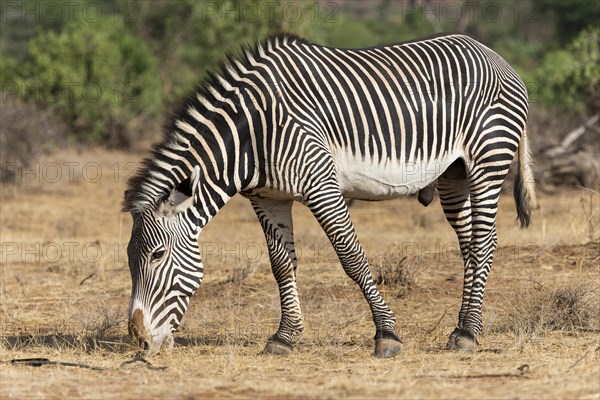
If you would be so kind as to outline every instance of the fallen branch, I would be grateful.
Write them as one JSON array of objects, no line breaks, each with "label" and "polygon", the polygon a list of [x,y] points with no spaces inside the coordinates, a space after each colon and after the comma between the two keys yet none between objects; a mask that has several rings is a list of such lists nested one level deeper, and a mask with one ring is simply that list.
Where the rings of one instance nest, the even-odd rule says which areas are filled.
[{"label": "fallen branch", "polygon": [[547,156],[552,158],[565,153],[572,144],[586,132],[586,130],[590,128],[600,120],[600,114],[596,114],[583,124],[569,132],[564,138],[559,146],[554,147],[546,151],[545,153]]},{"label": "fallen branch", "polygon": [[424,378],[429,379],[433,378],[438,379],[478,379],[501,378],[516,378],[529,379],[528,375],[530,368],[528,364],[524,364],[517,368],[517,372],[494,373],[486,374],[460,375],[449,375],[451,376],[437,375],[434,376],[430,375],[424,375],[416,376],[416,378]]},{"label": "fallen branch", "polygon": [[58,361],[52,361],[46,358],[28,358],[24,359],[14,359],[10,360],[10,363],[13,364],[31,366],[38,367],[46,365],[54,365],[70,367],[75,367],[88,369],[95,370],[105,370],[106,368],[91,366],[86,364]]}]

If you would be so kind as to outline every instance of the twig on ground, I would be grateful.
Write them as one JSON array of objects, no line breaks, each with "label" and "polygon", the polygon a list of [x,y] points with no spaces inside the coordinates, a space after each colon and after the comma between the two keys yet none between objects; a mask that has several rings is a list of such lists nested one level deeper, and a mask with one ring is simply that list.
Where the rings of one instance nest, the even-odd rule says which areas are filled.
[{"label": "twig on ground", "polygon": [[133,359],[125,361],[121,364],[119,368],[123,368],[125,365],[132,364],[137,362],[141,362],[145,364],[149,369],[156,370],[164,370],[168,367],[164,366],[157,367],[147,360],[139,353],[139,352],[134,355]]},{"label": "twig on ground", "polygon": [[105,370],[106,368],[91,366],[86,364],[58,361],[52,361],[46,358],[28,358],[24,359],[14,359],[10,360],[10,364],[24,365],[38,367],[45,365],[54,365],[70,367],[76,367],[94,370]]}]

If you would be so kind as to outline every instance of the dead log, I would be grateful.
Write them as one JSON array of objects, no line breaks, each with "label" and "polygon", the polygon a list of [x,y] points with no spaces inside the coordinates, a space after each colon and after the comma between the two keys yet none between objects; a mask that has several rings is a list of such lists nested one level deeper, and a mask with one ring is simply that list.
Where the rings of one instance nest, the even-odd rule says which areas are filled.
[{"label": "dead log", "polygon": [[595,189],[600,188],[600,130],[597,126],[600,119],[600,114],[594,114],[588,121],[567,133],[562,140],[559,145],[543,148],[536,156],[537,164],[536,173],[539,183],[544,187],[549,185],[556,186],[580,186]]}]

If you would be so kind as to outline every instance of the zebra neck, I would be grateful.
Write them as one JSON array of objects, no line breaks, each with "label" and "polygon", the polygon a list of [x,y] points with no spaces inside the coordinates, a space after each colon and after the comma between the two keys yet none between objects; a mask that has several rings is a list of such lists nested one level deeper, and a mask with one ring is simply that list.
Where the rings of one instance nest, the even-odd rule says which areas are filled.
[{"label": "zebra neck", "polygon": [[[163,140],[154,146],[151,156],[143,161],[142,167],[130,182],[129,193],[125,201],[124,210],[141,210],[157,206],[161,200],[188,179],[196,166],[200,168],[199,188],[194,193],[195,214],[205,224],[237,193],[257,184],[264,174],[260,174],[259,164],[265,159],[265,149],[257,143],[263,143],[262,135],[272,129],[273,117],[272,96],[262,88],[267,83],[249,85],[239,66],[230,66],[222,71],[222,76],[213,76],[195,93],[189,97],[165,127]],[[190,197],[190,190],[183,190]]]},{"label": "zebra neck", "polygon": [[219,186],[207,180],[199,185],[198,189],[194,196],[194,205],[192,209],[192,212],[197,219],[199,228],[201,229],[217,214],[219,210],[225,206],[235,193],[232,194],[225,191]]},{"label": "zebra neck", "polygon": [[257,179],[257,155],[254,134],[250,131],[255,124],[248,121],[257,120],[255,108],[229,106],[236,103],[219,102],[197,94],[197,103],[192,102],[173,122],[172,137],[170,141],[165,141],[162,153],[169,156],[169,162],[173,167],[170,172],[175,175],[172,181],[176,182],[189,176],[196,165],[200,167],[200,176],[194,199],[195,209],[201,227],[208,223],[230,199]]}]

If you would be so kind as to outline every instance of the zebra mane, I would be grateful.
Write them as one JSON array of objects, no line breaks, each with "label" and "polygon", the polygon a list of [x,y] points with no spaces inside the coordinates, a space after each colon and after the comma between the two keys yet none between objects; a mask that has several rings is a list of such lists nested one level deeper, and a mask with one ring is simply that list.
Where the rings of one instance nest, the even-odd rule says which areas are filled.
[{"label": "zebra mane", "polygon": [[[190,174],[191,170],[183,172],[184,166],[179,164],[179,171],[173,171],[167,163],[169,159],[165,154],[172,153],[174,149],[181,150],[189,146],[189,133],[183,132],[177,128],[177,123],[188,115],[188,111],[191,106],[201,114],[207,109],[197,98],[217,101],[215,95],[225,98],[230,95],[223,85],[235,84],[236,79],[232,74],[240,74],[240,68],[250,68],[250,64],[261,57],[267,49],[278,48],[294,43],[309,43],[304,39],[293,34],[281,33],[267,37],[264,41],[256,41],[252,44],[243,46],[239,54],[227,52],[224,59],[215,71],[209,71],[206,78],[178,103],[175,110],[162,126],[162,139],[152,145],[149,155],[142,160],[135,175],[128,179],[122,207],[122,212],[141,212],[147,209],[155,208],[164,197],[179,183],[188,176],[181,176],[182,173]],[[165,187],[165,178],[173,183]]]}]

